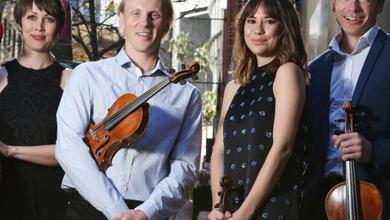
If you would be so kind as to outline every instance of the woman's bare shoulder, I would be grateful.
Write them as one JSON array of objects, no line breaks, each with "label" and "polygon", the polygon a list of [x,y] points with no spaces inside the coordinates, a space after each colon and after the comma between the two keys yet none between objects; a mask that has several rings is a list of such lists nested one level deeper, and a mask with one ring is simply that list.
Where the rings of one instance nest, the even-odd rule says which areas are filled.
[{"label": "woman's bare shoulder", "polygon": [[64,89],[67,82],[70,76],[72,71],[70,71],[72,70],[67,68],[63,70],[62,73],[61,84],[61,88]]},{"label": "woman's bare shoulder", "polygon": [[5,87],[6,87],[8,83],[8,78],[7,80],[8,73],[5,67],[1,65],[0,66],[0,93],[2,92]]}]

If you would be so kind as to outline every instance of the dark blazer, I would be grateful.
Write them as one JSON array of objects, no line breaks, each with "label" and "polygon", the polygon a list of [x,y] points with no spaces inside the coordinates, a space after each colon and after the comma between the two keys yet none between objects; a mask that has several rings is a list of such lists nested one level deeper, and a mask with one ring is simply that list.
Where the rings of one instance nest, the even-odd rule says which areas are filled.
[{"label": "dark blazer", "polygon": [[[352,100],[355,112],[357,112],[361,115],[358,129],[359,133],[367,139],[372,144],[374,157],[373,163],[367,164],[358,163],[357,172],[358,178],[375,184],[381,192],[384,199],[384,205],[385,215],[383,219],[390,219],[390,36],[380,30],[379,31],[369,52],[356,85]],[[329,131],[329,116],[330,82],[333,64],[334,55],[331,50],[327,50],[317,58],[309,64],[309,71],[312,77],[308,90],[308,95],[310,110],[311,131],[312,143],[309,160],[309,165],[306,172],[306,177],[304,191],[304,201],[303,206],[306,212],[312,212],[311,206],[319,201],[319,185],[323,178],[327,152]]]}]

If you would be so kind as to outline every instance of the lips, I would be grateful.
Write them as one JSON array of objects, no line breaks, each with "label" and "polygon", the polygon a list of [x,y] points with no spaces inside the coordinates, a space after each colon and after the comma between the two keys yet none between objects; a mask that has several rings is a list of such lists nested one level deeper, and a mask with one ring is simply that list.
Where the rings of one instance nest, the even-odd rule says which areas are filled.
[{"label": "lips", "polygon": [[347,22],[352,23],[358,23],[362,21],[363,19],[362,17],[352,16],[344,16],[344,18]]},{"label": "lips", "polygon": [[266,43],[267,40],[265,39],[252,39],[251,42],[256,45],[260,45]]},{"label": "lips", "polygon": [[136,35],[143,38],[150,38],[152,35],[152,33],[148,32],[137,32]]},{"label": "lips", "polygon": [[31,35],[31,36],[34,40],[41,41],[45,40],[47,38],[43,35]]}]

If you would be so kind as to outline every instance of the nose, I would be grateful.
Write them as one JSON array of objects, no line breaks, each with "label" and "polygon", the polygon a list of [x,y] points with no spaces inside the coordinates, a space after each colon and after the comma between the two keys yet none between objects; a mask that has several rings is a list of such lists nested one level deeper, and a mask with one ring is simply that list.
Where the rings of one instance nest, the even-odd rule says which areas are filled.
[{"label": "nose", "polygon": [[262,23],[259,22],[259,25],[254,25],[252,29],[252,31],[256,34],[264,34],[264,29]]},{"label": "nose", "polygon": [[43,19],[37,19],[37,20],[34,25],[34,29],[38,31],[43,31],[45,30],[44,25],[45,27],[45,20]]},{"label": "nose", "polygon": [[348,1],[348,8],[354,12],[357,12],[362,10],[361,3],[359,0],[352,0]]},{"label": "nose", "polygon": [[149,15],[145,13],[145,15],[144,13],[141,17],[140,15],[140,24],[146,27],[150,26],[151,22],[151,18],[150,15]]}]

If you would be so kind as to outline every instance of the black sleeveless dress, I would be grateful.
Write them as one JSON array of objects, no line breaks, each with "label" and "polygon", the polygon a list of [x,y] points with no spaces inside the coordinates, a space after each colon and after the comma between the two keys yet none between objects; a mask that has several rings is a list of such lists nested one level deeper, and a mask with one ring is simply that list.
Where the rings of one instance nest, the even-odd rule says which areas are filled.
[{"label": "black sleeveless dress", "polygon": [[[275,108],[275,98],[272,90],[276,69],[270,72],[272,63],[256,69],[249,84],[242,86],[238,89],[233,99],[225,118],[224,125],[224,174],[230,178],[233,182],[234,190],[230,199],[230,204],[234,210],[238,209],[249,192],[270,150],[273,140],[273,128]],[[294,154],[290,159],[279,181],[269,196],[257,211],[252,219],[261,219],[284,220],[299,219],[299,211],[302,184],[303,178],[303,154],[304,144],[303,139],[304,131],[308,129],[301,123],[294,150]]]},{"label": "black sleeveless dress", "polygon": [[[57,63],[55,63],[45,69],[37,70],[29,69],[20,65],[17,60],[13,60],[4,64],[8,73],[8,85],[0,94],[0,140],[9,145],[24,146],[33,146],[40,145],[55,144],[56,140],[56,113],[62,93],[60,85],[63,67]],[[0,203],[0,218],[6,220],[56,220],[63,219],[66,207],[66,195],[60,188],[61,183],[64,173],[60,167],[54,167],[42,166],[16,159],[8,158],[1,158]]]}]

